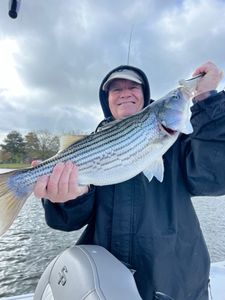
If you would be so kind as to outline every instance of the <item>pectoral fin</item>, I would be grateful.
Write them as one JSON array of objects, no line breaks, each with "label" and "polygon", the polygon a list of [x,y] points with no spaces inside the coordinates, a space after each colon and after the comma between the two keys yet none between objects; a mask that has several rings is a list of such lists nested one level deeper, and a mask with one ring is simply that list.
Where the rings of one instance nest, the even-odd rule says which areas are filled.
[{"label": "pectoral fin", "polygon": [[189,134],[193,132],[193,128],[192,125],[189,120],[188,120],[184,125],[181,130],[181,132],[185,134]]},{"label": "pectoral fin", "polygon": [[153,176],[154,176],[161,182],[163,181],[164,171],[164,166],[162,157],[160,157],[160,158],[156,160],[147,168],[143,171],[144,175],[148,178],[149,182],[152,180]]}]

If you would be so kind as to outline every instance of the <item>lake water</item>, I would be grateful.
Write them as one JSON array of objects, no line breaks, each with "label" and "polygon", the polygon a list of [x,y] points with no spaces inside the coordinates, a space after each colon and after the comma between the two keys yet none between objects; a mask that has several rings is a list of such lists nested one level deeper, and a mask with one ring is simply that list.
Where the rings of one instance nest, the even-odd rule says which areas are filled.
[{"label": "lake water", "polygon": [[[17,219],[5,235],[0,238],[0,298],[24,293],[33,292],[42,273],[50,261],[63,250],[69,246],[74,244],[81,232],[73,232],[69,233],[52,230],[45,223],[43,209],[39,200],[31,196],[23,208]],[[225,196],[214,198],[194,198],[193,202],[196,209],[211,257],[212,262],[225,260]]]}]

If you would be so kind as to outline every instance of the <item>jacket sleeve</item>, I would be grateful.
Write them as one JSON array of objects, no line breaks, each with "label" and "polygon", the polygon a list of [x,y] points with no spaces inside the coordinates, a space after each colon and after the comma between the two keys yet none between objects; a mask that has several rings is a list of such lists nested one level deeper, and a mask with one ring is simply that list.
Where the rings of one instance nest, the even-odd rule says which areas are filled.
[{"label": "jacket sleeve", "polygon": [[225,92],[223,91],[193,105],[192,110],[192,118],[191,120],[194,130],[191,135],[182,137],[182,160],[184,162],[184,173],[189,192],[194,196],[217,196],[225,194]]},{"label": "jacket sleeve", "polygon": [[94,213],[95,192],[95,188],[93,185],[88,193],[81,196],[73,200],[63,203],[53,203],[46,199],[42,199],[42,204],[44,208],[45,212],[45,216],[46,222],[49,226],[55,229],[66,231],[71,231],[80,229],[84,226],[89,223]]}]

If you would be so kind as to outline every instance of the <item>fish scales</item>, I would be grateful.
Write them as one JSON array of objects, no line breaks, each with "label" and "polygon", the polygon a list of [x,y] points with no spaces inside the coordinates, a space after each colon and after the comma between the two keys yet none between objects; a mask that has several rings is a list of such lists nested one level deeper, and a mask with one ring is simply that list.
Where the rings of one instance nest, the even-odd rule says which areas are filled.
[{"label": "fish scales", "polygon": [[[60,161],[64,161],[71,160],[76,163],[80,168],[82,174],[82,167],[88,163],[97,160],[102,159],[102,155],[99,156],[99,153],[106,153],[108,149],[114,149],[113,153],[118,153],[118,157],[121,155],[125,155],[129,149],[124,146],[129,146],[131,151],[135,149],[130,147],[135,140],[138,145],[141,142],[137,141],[137,137],[133,133],[138,130],[131,118],[128,122],[124,122],[124,126],[118,126],[116,124],[110,128],[101,131],[99,135],[93,135],[87,138],[76,143],[75,149],[74,146],[63,152],[51,159],[43,163],[39,166],[28,171],[25,177],[19,177],[17,183],[20,187],[21,184],[29,185],[36,182],[37,178],[41,175],[47,175],[51,173],[54,166],[56,162]],[[120,147],[124,153],[118,152]],[[124,139],[130,133],[130,138]],[[113,162],[110,159],[108,162],[109,163]],[[82,151],[85,147],[86,152]]]},{"label": "fish scales", "polygon": [[[129,156],[132,156],[136,154],[137,150],[139,151],[141,146],[144,141],[143,136],[144,135],[140,134],[140,129],[137,133],[137,127],[133,127],[132,132],[130,129],[130,135],[127,134],[126,138],[124,138],[118,137],[115,141],[114,143],[110,144],[110,146],[106,147],[104,146],[108,144],[102,144],[100,148],[99,146],[96,155],[98,155],[94,158],[89,160],[88,162],[94,161],[96,157],[96,159],[103,159],[102,165],[108,166],[107,165],[107,163],[112,163],[112,161],[110,161],[109,157],[113,155],[112,159],[115,161],[115,155],[117,155],[117,159],[121,162],[125,162],[130,163]],[[79,158],[77,161],[81,175],[83,170],[82,165],[80,165],[80,163]],[[139,138],[136,134],[139,133]],[[87,164],[87,160],[85,163]],[[126,165],[126,163],[123,164]]]},{"label": "fish scales", "polygon": [[[117,129],[117,134],[115,134],[115,130],[113,130],[114,135],[110,138],[112,139],[107,139],[107,133],[105,132],[100,142],[104,142],[101,146],[101,151],[99,151],[99,143],[94,143],[94,147],[91,149],[90,145],[85,146],[91,150],[96,150],[93,152],[87,151],[87,152],[80,155],[79,151],[75,151],[74,153],[75,161],[80,167],[80,172],[82,169],[83,163],[87,164],[89,162],[96,158],[97,160],[99,156],[99,152],[105,153],[110,149],[112,148],[112,144],[115,148],[117,144],[119,148],[116,148],[116,152],[121,146],[121,139],[128,142],[129,141],[128,139],[124,139],[124,137]],[[132,130],[131,126],[126,127],[127,131],[123,130],[123,126],[121,129],[125,136],[126,135],[132,131],[134,131],[134,127]],[[118,134],[120,137],[120,139],[118,139]],[[136,136],[132,138],[136,139]],[[129,132],[128,133],[128,128],[129,130]],[[82,159],[79,158],[83,157],[82,158]]]},{"label": "fish scales", "polygon": [[[101,171],[100,177],[104,177],[97,180],[97,175],[95,171],[95,184],[99,185],[103,185],[109,182],[115,182],[119,181],[123,178],[124,181],[129,177],[136,173],[138,169],[142,168],[142,165],[145,164],[145,161],[142,162],[140,159],[144,155],[142,153],[151,141],[151,139],[143,139],[143,143],[139,141],[141,140],[136,137],[131,135],[129,140],[129,136],[121,145],[117,144],[114,149],[112,144],[112,154],[113,154],[112,158],[114,159],[116,154],[118,157],[118,159],[112,161],[116,163],[115,165],[111,160],[108,165],[103,157],[102,161],[102,165],[104,165],[104,169],[106,178]],[[129,166],[136,161],[140,163],[135,166],[136,170]],[[130,168],[126,168],[126,172],[125,173],[122,167],[127,166]],[[110,175],[107,171],[112,170],[113,170]],[[106,177],[111,176],[110,180]],[[93,167],[92,170],[96,171]],[[117,171],[123,171],[122,173]],[[114,178],[111,178],[113,174]],[[129,170],[132,169],[132,173],[131,170]],[[82,171],[81,174],[82,177]],[[82,183],[82,178],[81,181]]]},{"label": "fish scales", "polygon": [[[98,157],[103,158],[110,156],[110,155],[113,151],[115,155],[116,153],[118,158],[120,157],[125,159],[127,157],[123,157],[127,154],[128,155],[129,154],[128,149],[129,146],[136,146],[134,145],[135,141],[137,144],[137,137],[134,133],[133,137],[129,138],[128,137],[121,142],[120,139],[119,139],[113,143],[109,143],[105,148],[105,145],[102,145],[100,152],[100,154],[99,155],[99,150],[95,152],[96,156],[96,159],[98,159]],[[81,167],[80,170],[83,170],[83,166],[81,163],[81,166],[78,158],[77,162],[80,167]],[[90,162],[92,161],[88,155],[87,158],[86,163]],[[136,148],[131,148],[130,151],[134,150]]]},{"label": "fish scales", "polygon": [[[80,167],[80,182],[83,184],[90,184],[103,185],[109,183],[103,171],[108,171],[115,168],[114,177],[118,175],[116,168],[121,169],[121,161],[123,161],[125,166],[138,159],[139,155],[136,159],[136,157],[139,153],[134,146],[134,142],[136,142],[136,147],[140,147],[141,144],[135,135],[135,131],[139,132],[139,136],[142,132],[141,119],[143,123],[149,122],[154,116],[150,109],[143,111],[144,118],[142,115],[135,115],[125,120],[127,122],[116,122],[114,126],[110,127],[99,132],[100,134],[94,134],[76,143],[55,157],[42,164],[36,168],[32,169],[22,179],[20,175],[16,181],[19,190],[23,184],[27,186],[33,183],[35,183],[40,174],[47,175],[51,173],[56,162],[71,160]],[[82,165],[86,166],[89,161],[91,170],[96,165],[96,161],[100,161],[98,170],[103,172],[97,177],[96,170],[94,170],[95,176],[95,180],[91,182],[88,175],[88,168],[86,168],[86,172],[84,172],[84,179],[82,176]],[[107,156],[108,160],[105,160],[102,154],[106,153],[105,146],[111,149]],[[128,152],[133,157],[132,161],[129,161],[125,164]],[[13,182],[11,181],[9,185],[15,185],[15,181],[12,177]],[[131,175],[125,175],[123,180],[125,180]],[[154,127],[154,124],[151,120],[150,127]],[[116,163],[115,156],[120,163]],[[123,154],[123,160],[119,159]],[[113,182],[117,182],[116,178],[114,178]],[[151,114],[151,118],[149,118],[148,114]],[[110,152],[114,155],[109,156]],[[104,178],[106,178],[106,183],[104,182]],[[139,127],[135,125],[139,123]],[[82,151],[85,147],[86,151]],[[112,160],[108,159],[112,156]]]},{"label": "fish scales", "polygon": [[4,233],[10,226],[28,197],[32,193],[34,185],[39,176],[51,174],[54,167],[58,162],[65,162],[69,160],[73,161],[78,167],[78,183],[85,184],[104,185],[118,183],[131,178],[142,171],[150,181],[154,175],[159,181],[163,181],[163,155],[176,140],[180,133],[191,133],[190,114],[191,98],[196,87],[197,81],[193,84],[182,81],[181,87],[171,92],[159,100],[154,102],[140,112],[136,114],[119,121],[112,122],[105,126],[96,133],[91,134],[83,139],[76,142],[60,152],[53,157],[46,160],[36,167],[14,171],[0,175],[0,235]]}]

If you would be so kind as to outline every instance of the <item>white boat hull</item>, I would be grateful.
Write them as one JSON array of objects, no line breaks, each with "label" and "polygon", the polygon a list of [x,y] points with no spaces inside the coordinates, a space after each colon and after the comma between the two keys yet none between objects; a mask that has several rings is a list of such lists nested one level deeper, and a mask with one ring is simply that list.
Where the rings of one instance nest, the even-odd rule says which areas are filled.
[{"label": "white boat hull", "polygon": [[[223,262],[212,263],[211,265],[210,278],[210,283],[209,299],[218,300],[225,300],[225,261],[221,261]],[[12,297],[2,298],[2,300],[33,300],[33,298],[34,294],[23,294],[25,295],[14,296]],[[210,297],[211,294],[212,297]]]},{"label": "white boat hull", "polygon": [[225,300],[225,261],[223,261],[221,262],[214,263],[211,265],[210,278],[210,283],[211,295],[213,300]]}]

